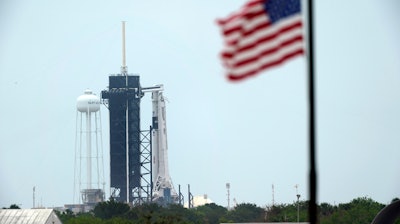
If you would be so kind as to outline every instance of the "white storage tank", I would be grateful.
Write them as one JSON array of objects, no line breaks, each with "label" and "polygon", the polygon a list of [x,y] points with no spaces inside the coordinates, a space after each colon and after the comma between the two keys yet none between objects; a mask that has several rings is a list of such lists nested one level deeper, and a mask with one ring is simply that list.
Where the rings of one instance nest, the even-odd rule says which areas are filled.
[{"label": "white storage tank", "polygon": [[84,95],[79,96],[77,99],[77,110],[80,112],[95,112],[99,111],[100,107],[100,99],[90,90],[88,89],[84,91]]}]

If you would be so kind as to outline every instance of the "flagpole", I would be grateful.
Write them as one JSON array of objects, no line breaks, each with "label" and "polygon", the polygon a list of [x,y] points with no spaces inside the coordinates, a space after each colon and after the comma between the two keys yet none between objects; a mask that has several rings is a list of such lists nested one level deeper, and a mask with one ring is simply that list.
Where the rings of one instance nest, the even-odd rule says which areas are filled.
[{"label": "flagpole", "polygon": [[309,154],[310,165],[309,188],[310,199],[309,206],[309,219],[311,224],[317,224],[318,219],[316,198],[317,192],[317,183],[316,160],[316,126],[315,119],[316,121],[315,110],[315,105],[314,82],[314,67],[313,30],[313,9],[312,0],[308,0],[308,11],[307,19],[308,25],[308,44],[308,61],[307,59],[308,67],[308,86],[309,90],[308,94],[309,100],[309,145],[310,149]]}]

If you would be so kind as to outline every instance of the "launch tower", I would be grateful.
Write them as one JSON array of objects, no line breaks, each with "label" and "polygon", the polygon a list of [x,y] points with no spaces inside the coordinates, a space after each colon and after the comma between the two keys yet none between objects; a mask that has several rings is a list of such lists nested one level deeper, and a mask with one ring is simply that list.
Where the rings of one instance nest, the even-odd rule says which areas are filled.
[{"label": "launch tower", "polygon": [[[128,74],[127,69],[125,55],[125,23],[123,22],[122,37],[123,61],[120,74],[109,76],[109,85],[107,90],[103,90],[101,94],[104,104],[109,108],[110,140],[110,179],[111,197],[118,201],[135,204],[140,204],[142,201],[149,200],[149,193],[151,186],[150,180],[146,181],[146,176],[150,176],[150,163],[151,159],[149,145],[150,144],[149,135],[145,131],[141,131],[140,118],[140,103],[143,96],[140,83],[140,77],[135,75]],[[144,183],[142,187],[142,179]]]},{"label": "launch tower", "polygon": [[[178,196],[173,186],[168,169],[167,146],[165,109],[165,100],[162,94],[163,86],[159,85],[151,87],[141,87],[140,82],[140,76],[128,75],[125,59],[125,27],[123,22],[123,33],[122,38],[123,48],[123,62],[120,74],[109,76],[109,84],[108,89],[102,91],[101,97],[109,110],[110,127],[110,179],[111,197],[118,201],[136,204],[143,202],[155,201],[163,204],[174,203],[178,203]],[[140,118],[140,105],[141,99],[147,91],[152,93],[153,111],[153,127],[151,127],[151,134],[147,131],[141,131]],[[147,174],[150,178],[146,179]]]},{"label": "launch tower", "polygon": [[126,74],[120,74],[115,76],[109,76],[109,89],[102,91],[101,99],[106,99],[108,104],[110,124],[110,179],[111,197],[121,202],[133,202],[133,193],[137,191],[140,186],[140,100],[142,96],[140,88],[139,76],[134,76]]}]

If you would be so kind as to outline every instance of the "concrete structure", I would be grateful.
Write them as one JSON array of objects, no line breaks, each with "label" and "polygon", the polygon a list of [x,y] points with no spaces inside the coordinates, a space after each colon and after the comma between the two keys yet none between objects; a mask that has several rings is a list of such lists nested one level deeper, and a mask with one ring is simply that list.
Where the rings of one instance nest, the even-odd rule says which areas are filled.
[{"label": "concrete structure", "polygon": [[62,223],[55,213],[53,209],[0,209],[0,223],[3,224],[62,224]]}]

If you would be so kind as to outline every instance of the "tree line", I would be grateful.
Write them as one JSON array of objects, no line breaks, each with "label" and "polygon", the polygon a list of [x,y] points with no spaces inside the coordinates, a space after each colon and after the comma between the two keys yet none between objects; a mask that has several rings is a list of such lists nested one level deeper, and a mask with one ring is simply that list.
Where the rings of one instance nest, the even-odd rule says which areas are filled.
[{"label": "tree line", "polygon": [[[263,208],[251,203],[242,203],[229,210],[226,208],[213,203],[189,209],[183,207],[177,204],[171,204],[167,206],[161,206],[157,204],[144,204],[139,206],[131,207],[128,205],[111,199],[108,201],[98,203],[92,211],[88,213],[75,214],[68,210],[64,212],[57,212],[57,214],[64,224],[90,224],[94,223],[99,224],[136,224],[140,223],[151,224],[173,224],[206,224],[229,223],[252,222],[297,222],[297,220],[304,222],[308,222],[308,201],[304,201],[294,202],[290,204],[277,204],[272,206],[268,206]],[[343,203],[336,205],[332,205],[328,203],[322,203],[318,205],[319,224],[364,224],[371,223],[374,218],[385,205],[377,202],[367,197],[359,197],[347,203]],[[400,219],[395,223],[400,224]],[[395,198],[392,202],[399,199]]]}]

